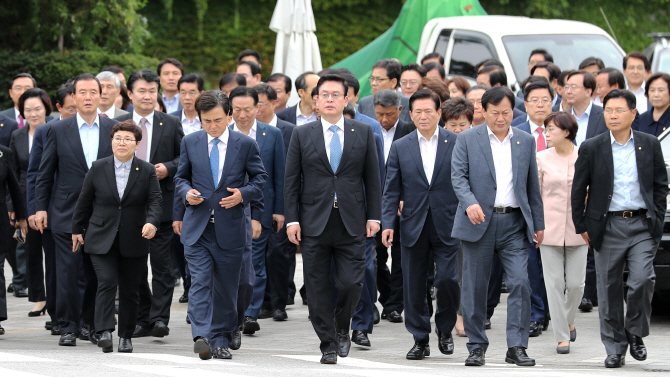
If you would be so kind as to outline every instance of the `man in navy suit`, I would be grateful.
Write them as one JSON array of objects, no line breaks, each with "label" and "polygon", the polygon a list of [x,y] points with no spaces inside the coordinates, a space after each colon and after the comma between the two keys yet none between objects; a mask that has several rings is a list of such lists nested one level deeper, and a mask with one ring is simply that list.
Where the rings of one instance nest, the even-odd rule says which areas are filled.
[{"label": "man in navy suit", "polygon": [[267,279],[266,262],[266,247],[270,233],[276,231],[284,226],[283,196],[285,161],[284,141],[280,130],[265,123],[256,121],[259,104],[259,96],[255,89],[244,86],[236,87],[231,93],[230,98],[235,124],[230,127],[232,131],[240,132],[256,140],[267,176],[266,182],[263,190],[263,198],[264,210],[260,221],[252,219],[252,227],[256,236],[253,241],[252,250],[253,265],[256,276],[252,301],[245,313],[243,334],[252,334],[261,329],[257,321],[263,301]]},{"label": "man in navy suit", "polygon": [[18,125],[15,121],[8,117],[4,115],[0,114],[0,145],[8,147],[10,142],[12,132],[17,129],[18,129]]},{"label": "man in navy suit", "polygon": [[312,122],[318,120],[313,110],[313,103],[312,92],[316,85],[320,77],[313,72],[305,72],[296,78],[295,85],[296,90],[301,100],[298,104],[287,108],[276,113],[278,118],[288,122],[297,126],[300,126],[306,123]]},{"label": "man in navy suit", "polygon": [[[77,337],[80,333],[80,318],[85,324],[93,326],[94,303],[97,287],[97,281],[88,253],[72,253],[71,239],[72,214],[85,176],[94,160],[108,156],[112,154],[110,134],[112,126],[118,121],[98,116],[97,111],[102,86],[93,75],[87,73],[79,76],[73,83],[74,97],[78,112],[76,116],[52,124],[48,134],[35,185],[35,225],[42,232],[49,224],[55,244],[56,263],[59,273],[57,281],[56,315],[61,335],[59,346],[75,346]],[[78,279],[82,261],[86,282],[86,289],[82,301],[78,286]],[[91,340],[95,341],[94,331],[90,331]]]},{"label": "man in navy suit", "polygon": [[266,175],[256,142],[248,136],[229,130],[231,108],[229,100],[222,92],[216,90],[203,93],[196,102],[196,108],[204,128],[183,138],[179,166],[175,179],[176,187],[176,197],[181,198],[187,208],[184,214],[181,240],[185,247],[185,255],[192,278],[189,300],[189,313],[195,352],[203,359],[210,359],[214,348],[214,357],[228,359],[233,358],[228,348],[233,334],[237,327],[237,294],[247,236],[248,224],[244,209],[253,199],[261,197]]},{"label": "man in navy suit", "polygon": [[430,265],[428,257],[432,254],[436,268],[434,285],[437,289],[437,309],[435,317],[439,350],[444,354],[452,354],[454,348],[451,331],[455,325],[460,296],[460,288],[458,284],[458,255],[459,241],[450,235],[458,201],[451,184],[451,157],[457,135],[438,126],[441,114],[439,97],[432,91],[421,89],[410,96],[410,114],[418,130],[392,144],[387,163],[387,177],[383,200],[383,228],[382,241],[386,247],[392,246],[395,238],[394,231],[401,198],[404,193],[404,204],[401,209],[400,224],[402,243],[402,255],[406,328],[414,337],[415,344],[407,355],[407,359],[420,360],[429,355],[430,315],[426,304],[425,293]]}]

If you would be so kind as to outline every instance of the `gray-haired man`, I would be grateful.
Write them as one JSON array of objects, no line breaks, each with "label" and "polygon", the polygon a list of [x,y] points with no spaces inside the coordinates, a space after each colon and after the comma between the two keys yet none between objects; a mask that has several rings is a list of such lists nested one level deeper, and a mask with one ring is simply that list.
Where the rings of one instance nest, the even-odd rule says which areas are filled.
[{"label": "gray-haired man", "polygon": [[109,71],[102,71],[96,77],[101,85],[101,97],[98,109],[99,116],[107,117],[111,119],[127,114],[128,112],[118,108],[114,104],[118,95],[120,95],[121,85],[120,81],[117,75]]}]

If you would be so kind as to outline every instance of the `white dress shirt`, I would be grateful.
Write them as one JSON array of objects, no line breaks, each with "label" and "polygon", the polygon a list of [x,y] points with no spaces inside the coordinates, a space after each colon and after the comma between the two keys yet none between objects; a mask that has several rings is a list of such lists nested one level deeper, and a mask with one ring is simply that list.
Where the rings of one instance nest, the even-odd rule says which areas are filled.
[{"label": "white dress shirt", "polygon": [[76,119],[79,131],[80,139],[87,165],[90,170],[93,162],[97,160],[98,151],[99,149],[100,121],[100,117],[96,115],[96,117],[93,123],[89,124],[83,119],[79,113],[76,114]]},{"label": "white dress shirt", "polygon": [[273,115],[273,118],[268,124],[274,127],[277,127],[277,123],[278,117],[275,115]]},{"label": "white dress shirt", "polygon": [[[217,138],[221,141],[217,145],[219,153],[219,162],[217,182],[217,188],[221,177],[223,168],[225,161],[227,148],[227,144],[229,140],[229,133],[227,127],[221,136]],[[215,138],[208,134],[208,156],[211,156],[212,149],[214,145],[213,140]]]},{"label": "white dress shirt", "polygon": [[630,90],[635,95],[636,99],[636,108],[638,112],[638,114],[641,114],[647,111],[647,102],[648,100],[645,94],[645,91],[646,83],[645,80],[637,90],[633,92],[627,85],[626,89]]},{"label": "white dress shirt", "polygon": [[513,136],[513,127],[510,127],[508,133],[505,137],[502,142],[498,138],[487,125],[487,130],[491,147],[495,171],[496,181],[496,187],[497,187],[494,205],[496,207],[519,207],[514,191],[513,178],[513,172],[511,146],[511,139]]},{"label": "white dress shirt", "polygon": [[387,131],[385,128],[381,127],[384,145],[384,154],[385,162],[387,161],[391,146],[393,142],[394,136],[397,129],[398,121],[396,121],[395,125],[390,129]]},{"label": "white dress shirt", "polygon": [[153,121],[154,119],[154,111],[145,117],[141,116],[133,110],[133,121],[137,126],[141,128],[141,119],[146,117],[147,121],[146,125],[147,135],[143,135],[143,139],[146,138],[147,143],[147,147],[145,159],[140,156],[138,156],[148,162],[150,162],[152,140]]},{"label": "white dress shirt", "polygon": [[103,112],[98,107],[98,114],[100,114],[104,113],[109,118],[114,120],[116,108],[114,104],[109,108],[109,109]]},{"label": "white dress shirt", "polygon": [[[540,132],[538,130],[539,127],[545,127],[542,125],[537,125],[532,122],[532,120],[528,119],[529,123],[532,136],[533,136],[537,143],[538,136],[540,136]],[[542,133],[542,138],[544,139],[545,143],[545,148],[547,144],[546,141],[546,129],[544,129]]]},{"label": "white dress shirt", "polygon": [[418,136],[418,141],[424,170],[429,186],[431,182],[435,164],[437,150],[438,144],[439,127],[440,126],[436,127],[434,132],[430,139],[426,139],[417,128],[416,132]]},{"label": "white dress shirt", "polygon": [[203,128],[202,127],[201,123],[197,114],[192,122],[191,121],[186,115],[184,110],[182,110],[181,123],[183,129],[184,135],[187,135],[194,132],[199,130]]},{"label": "white dress shirt", "polygon": [[[20,118],[19,120],[20,113],[18,108],[16,107],[14,107],[15,113],[15,122],[16,120],[17,124],[20,124]],[[27,125],[27,122],[25,122],[24,125]]]},{"label": "white dress shirt", "polygon": [[313,112],[308,116],[303,115],[300,109],[300,102],[296,107],[296,126],[300,126],[306,123],[312,122],[317,120],[316,114]]},{"label": "white dress shirt", "polygon": [[[255,119],[254,122],[252,125],[250,130],[249,131],[249,135],[247,135],[255,140],[256,140],[257,130],[257,122]],[[235,123],[232,127],[232,130],[239,132],[244,134]]]}]

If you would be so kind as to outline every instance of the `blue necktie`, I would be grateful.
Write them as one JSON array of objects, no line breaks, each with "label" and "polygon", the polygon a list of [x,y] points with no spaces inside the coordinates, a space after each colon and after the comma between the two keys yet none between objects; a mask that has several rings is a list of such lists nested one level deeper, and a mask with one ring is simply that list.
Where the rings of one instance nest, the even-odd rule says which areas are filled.
[{"label": "blue necktie", "polygon": [[330,149],[330,161],[331,167],[334,173],[336,173],[342,156],[341,143],[338,135],[336,131],[339,128],[335,125],[328,127],[333,132],[333,136],[331,140]]},{"label": "blue necktie", "polygon": [[218,182],[219,160],[219,156],[218,143],[221,141],[217,138],[213,138],[213,146],[212,150],[210,154],[210,164],[214,185],[214,187],[217,187]]}]

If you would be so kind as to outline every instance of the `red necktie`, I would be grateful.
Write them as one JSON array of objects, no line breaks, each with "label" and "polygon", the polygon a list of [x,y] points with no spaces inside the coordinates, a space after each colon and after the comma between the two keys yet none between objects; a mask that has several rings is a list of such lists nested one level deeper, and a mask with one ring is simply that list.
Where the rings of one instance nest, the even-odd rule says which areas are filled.
[{"label": "red necktie", "polygon": [[24,119],[20,114],[19,116],[19,128],[23,128],[24,126]]},{"label": "red necktie", "polygon": [[544,128],[542,127],[538,127],[537,130],[538,134],[537,141],[537,153],[546,149],[546,145],[545,140],[543,134]]},{"label": "red necktie", "polygon": [[107,118],[108,118],[108,115],[104,113],[100,113],[100,116]]}]

